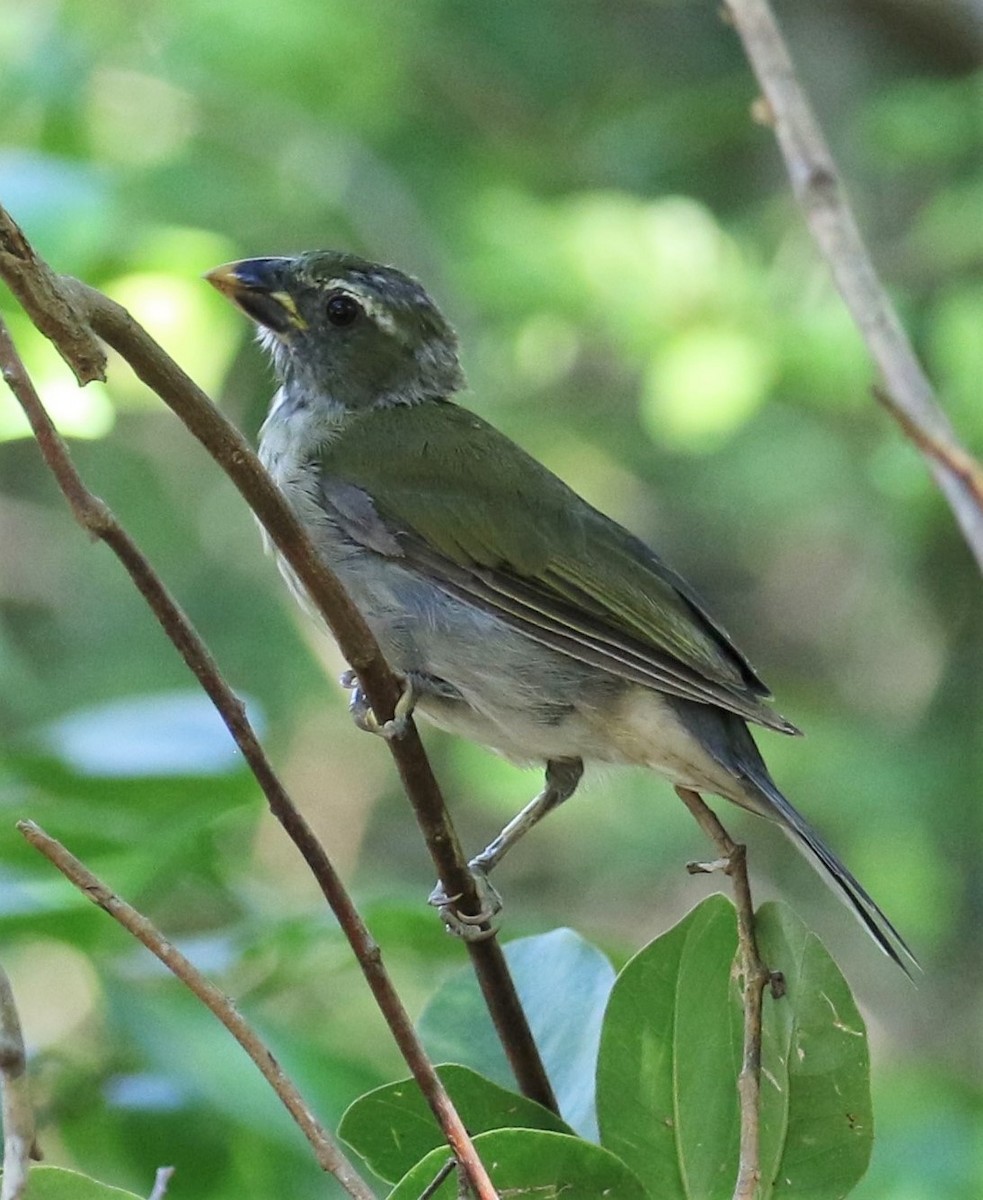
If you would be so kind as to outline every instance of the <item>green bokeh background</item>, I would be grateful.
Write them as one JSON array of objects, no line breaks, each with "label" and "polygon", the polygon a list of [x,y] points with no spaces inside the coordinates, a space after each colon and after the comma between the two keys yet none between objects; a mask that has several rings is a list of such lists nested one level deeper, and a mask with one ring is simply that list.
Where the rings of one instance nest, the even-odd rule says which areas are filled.
[{"label": "green bokeh background", "polygon": [[[199,277],[226,258],[337,246],[396,263],[422,277],[461,331],[472,405],[656,547],[706,596],[808,738],[760,738],[777,779],[857,871],[916,948],[926,975],[909,987],[783,839],[760,822],[728,812],[730,828],[748,843],[757,896],[784,896],[825,939],[853,984],[872,1031],[878,1146],[859,1198],[971,1200],[983,1192],[983,806],[980,802],[983,699],[980,577],[919,457],[871,399],[872,368],[793,207],[771,132],[749,118],[756,90],[735,36],[709,3],[614,0],[457,2],[0,0],[0,196],[50,263],[119,297],[253,437],[272,389],[267,368],[243,321]],[[299,1137],[212,1020],[21,844],[12,823],[31,815],[90,861],[232,992],[331,1121],[358,1092],[403,1072],[358,974],[305,873],[194,694],[189,677],[110,554],[75,529],[8,395],[0,403],[0,949],[21,1001],[47,1158],[146,1194],[157,1164],[176,1163],[172,1197],[324,1196],[325,1185]],[[338,654],[293,608],[237,494],[155,398],[116,360],[107,383],[81,391],[4,291],[0,307],[89,484],[114,507],[198,625],[235,687],[253,700],[274,760],[354,888],[413,1011],[464,957],[422,905],[432,874],[385,750],[356,732],[346,717]],[[948,410],[969,445],[983,446],[983,131],[978,0],[785,0],[778,13],[840,164],[874,256]],[[509,936],[571,924],[620,961],[717,885],[682,870],[706,846],[666,784],[639,772],[599,773],[502,868]],[[426,734],[466,845],[477,848],[535,790],[537,779],[465,744]]]}]

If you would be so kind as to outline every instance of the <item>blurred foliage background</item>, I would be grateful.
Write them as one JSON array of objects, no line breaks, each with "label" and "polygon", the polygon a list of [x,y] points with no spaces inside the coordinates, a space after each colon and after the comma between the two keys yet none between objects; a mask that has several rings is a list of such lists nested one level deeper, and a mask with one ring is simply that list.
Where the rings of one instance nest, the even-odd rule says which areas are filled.
[{"label": "blurred foliage background", "polygon": [[[861,1198],[969,1200],[983,1189],[983,851],[981,580],[919,458],[870,397],[871,367],[793,208],[771,133],[749,119],[756,91],[736,38],[709,2],[622,0],[522,3],[193,0],[0,0],[0,197],[48,261],[121,299],[253,437],[272,387],[245,322],[200,280],[201,271],[233,257],[343,246],[418,273],[460,329],[472,404],[686,573],[757,664],[807,739],[760,738],[777,779],[855,869],[916,947],[926,975],[908,987],[790,846],[763,824],[727,811],[727,825],[747,841],[758,898],[781,894],[824,936],[857,991],[873,1033],[878,1144]],[[0,938],[25,1019],[47,1158],[146,1193],[158,1163],[176,1163],[173,1197],[323,1196],[326,1188],[299,1137],[221,1030],[110,923],[22,846],[12,823],[33,816],[145,910],[241,1002],[329,1120],[364,1088],[404,1073],[331,920],[179,661],[107,549],[91,546],[72,523],[8,395],[0,395]],[[354,887],[413,1010],[464,957],[423,904],[432,874],[386,753],[348,723],[336,651],[294,609],[237,494],[160,404],[115,360],[107,383],[81,391],[4,292],[1,308],[84,473],[151,556],[262,723],[274,760]],[[983,447],[983,186],[980,0],[784,0],[778,11],[880,267],[962,436]],[[683,872],[707,848],[667,785],[640,773],[599,775],[502,867],[508,937],[570,923],[620,961],[720,883]],[[426,736],[467,845],[477,849],[535,790],[538,778],[432,732]]]}]

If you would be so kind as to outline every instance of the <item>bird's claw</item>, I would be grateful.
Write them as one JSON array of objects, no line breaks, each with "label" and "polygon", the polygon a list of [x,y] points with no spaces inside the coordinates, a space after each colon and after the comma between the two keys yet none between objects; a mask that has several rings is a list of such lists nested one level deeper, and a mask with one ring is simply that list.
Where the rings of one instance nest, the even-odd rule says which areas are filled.
[{"label": "bird's claw", "polygon": [[340,680],[342,686],[350,691],[349,712],[354,722],[359,729],[382,737],[386,740],[391,740],[399,737],[406,732],[417,698],[417,693],[411,679],[407,678],[404,683],[404,687],[395,707],[393,719],[383,722],[379,721],[362,689],[355,672],[350,669],[344,672]]},{"label": "bird's claw", "polygon": [[473,861],[468,867],[474,883],[480,905],[478,913],[463,913],[458,910],[457,903],[461,898],[461,893],[448,897],[441,882],[437,884],[428,898],[428,903],[436,908],[448,932],[468,942],[483,941],[495,935],[498,927],[492,923],[503,907],[502,897],[487,878],[487,872]]}]

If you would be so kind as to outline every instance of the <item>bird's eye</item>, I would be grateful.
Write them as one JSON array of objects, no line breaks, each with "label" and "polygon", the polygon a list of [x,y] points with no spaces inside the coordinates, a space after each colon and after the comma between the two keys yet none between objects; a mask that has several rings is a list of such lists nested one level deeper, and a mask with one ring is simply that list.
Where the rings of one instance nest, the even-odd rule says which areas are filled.
[{"label": "bird's eye", "polygon": [[325,311],[329,322],[336,327],[343,327],[351,325],[362,312],[361,305],[348,293],[340,290],[331,293],[326,300]]}]

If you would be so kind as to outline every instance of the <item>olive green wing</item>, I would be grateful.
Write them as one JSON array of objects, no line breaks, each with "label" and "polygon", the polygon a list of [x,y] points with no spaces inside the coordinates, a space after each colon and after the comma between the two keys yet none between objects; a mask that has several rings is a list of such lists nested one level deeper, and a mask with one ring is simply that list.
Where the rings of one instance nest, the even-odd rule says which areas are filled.
[{"label": "olive green wing", "polygon": [[722,628],[707,615],[690,588],[645,545],[581,499],[546,468],[473,413],[449,403],[370,410],[353,419],[321,454],[321,485],[324,498],[351,537],[438,582],[449,593],[486,609],[541,643],[643,686],[727,709],[751,721],[790,733],[795,728],[762,702],[769,692]]}]

